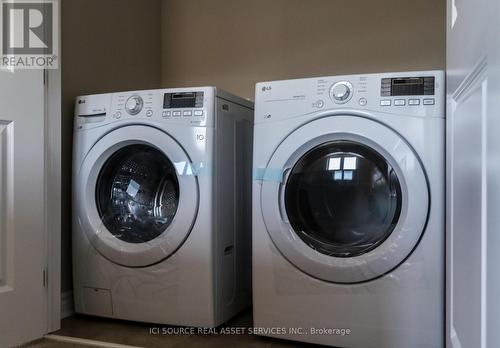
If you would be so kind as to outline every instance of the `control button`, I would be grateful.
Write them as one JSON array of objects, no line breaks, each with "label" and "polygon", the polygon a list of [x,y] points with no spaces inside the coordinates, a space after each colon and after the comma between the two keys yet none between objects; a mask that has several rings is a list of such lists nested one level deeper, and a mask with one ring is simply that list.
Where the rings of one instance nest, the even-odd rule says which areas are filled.
[{"label": "control button", "polygon": [[333,101],[338,104],[345,103],[351,99],[352,95],[352,86],[350,82],[346,81],[341,81],[336,83],[331,87],[330,92],[330,96]]},{"label": "control button", "polygon": [[173,111],[172,114],[172,116],[177,117],[181,116],[181,111]]},{"label": "control button", "polygon": [[435,100],[431,98],[427,99],[423,99],[423,105],[433,105],[435,104]]},{"label": "control button", "polygon": [[192,112],[191,110],[187,110],[183,112],[183,116],[192,116]]},{"label": "control button", "polygon": [[320,99],[321,100],[317,100],[314,104],[313,102],[313,107],[319,108],[323,108],[324,106],[324,101]]},{"label": "control button", "polygon": [[163,117],[170,117],[171,115],[171,111],[168,111],[164,110],[162,114]]},{"label": "control button", "polygon": [[119,111],[115,113],[115,118],[117,119],[121,118],[122,115],[120,111]]},{"label": "control button", "polygon": [[127,112],[131,115],[137,115],[142,110],[143,106],[143,99],[139,96],[135,95],[128,98],[125,104],[125,108]]},{"label": "control button", "polygon": [[391,100],[390,100],[384,99],[386,100],[381,100],[380,103],[381,106],[390,106],[391,104]]},{"label": "control button", "polygon": [[402,106],[406,105],[406,100],[404,99],[395,99],[394,102],[394,106]]},{"label": "control button", "polygon": [[361,106],[365,106],[367,103],[367,99],[365,98],[360,98],[359,101],[359,105]]},{"label": "control button", "polygon": [[203,110],[195,110],[194,112],[194,116],[203,116]]},{"label": "control button", "polygon": [[420,100],[418,99],[409,99],[408,101],[408,105],[420,105]]},{"label": "control button", "polygon": [[147,110],[146,115],[147,117],[151,117],[153,115],[153,111],[151,110]]}]

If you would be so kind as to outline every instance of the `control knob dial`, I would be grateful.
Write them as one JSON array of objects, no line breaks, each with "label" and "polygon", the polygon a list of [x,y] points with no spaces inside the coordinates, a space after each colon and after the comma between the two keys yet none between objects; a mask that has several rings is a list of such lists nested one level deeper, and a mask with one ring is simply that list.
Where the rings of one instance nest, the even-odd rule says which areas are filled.
[{"label": "control knob dial", "polygon": [[125,105],[125,108],[128,114],[133,115],[137,115],[142,110],[143,106],[143,99],[139,96],[135,95],[128,98]]},{"label": "control knob dial", "polygon": [[350,82],[346,81],[341,81],[336,83],[331,87],[330,92],[330,96],[332,100],[336,103],[345,103],[351,99],[353,92],[352,84]]}]

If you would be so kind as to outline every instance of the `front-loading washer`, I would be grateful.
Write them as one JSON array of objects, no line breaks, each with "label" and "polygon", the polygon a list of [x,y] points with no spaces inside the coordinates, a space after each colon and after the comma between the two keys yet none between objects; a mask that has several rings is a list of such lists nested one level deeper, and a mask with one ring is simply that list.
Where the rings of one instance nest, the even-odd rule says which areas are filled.
[{"label": "front-loading washer", "polygon": [[256,104],[254,136],[253,229],[253,275],[254,331],[258,334],[334,346],[355,348],[380,347],[388,348],[423,347],[444,347],[444,270],[445,250],[444,241],[445,123],[444,74],[440,71],[412,72],[336,76],[258,83],[256,87]]},{"label": "front-loading washer", "polygon": [[74,295],[76,312],[106,317],[165,324],[205,327],[218,326],[249,305],[251,298],[251,202],[253,118],[253,103],[212,87],[136,91],[77,97],[75,111],[73,185],[73,249]]}]

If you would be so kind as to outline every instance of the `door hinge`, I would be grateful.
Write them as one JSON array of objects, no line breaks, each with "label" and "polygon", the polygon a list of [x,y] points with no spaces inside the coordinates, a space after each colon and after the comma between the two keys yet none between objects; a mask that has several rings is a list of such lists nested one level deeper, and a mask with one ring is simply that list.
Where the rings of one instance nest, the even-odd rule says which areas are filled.
[{"label": "door hinge", "polygon": [[47,272],[44,268],[43,273],[43,287],[46,287],[47,285]]}]

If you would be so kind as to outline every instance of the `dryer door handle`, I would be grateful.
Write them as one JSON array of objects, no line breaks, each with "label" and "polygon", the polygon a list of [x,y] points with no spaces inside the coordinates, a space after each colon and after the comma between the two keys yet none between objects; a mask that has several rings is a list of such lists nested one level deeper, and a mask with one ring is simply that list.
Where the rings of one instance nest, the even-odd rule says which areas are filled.
[{"label": "dryer door handle", "polygon": [[289,222],[286,211],[285,204],[285,192],[287,180],[292,168],[291,167],[287,167],[283,169],[281,177],[281,183],[279,184],[278,195],[279,195],[278,200],[280,216],[283,222],[289,224]]}]

